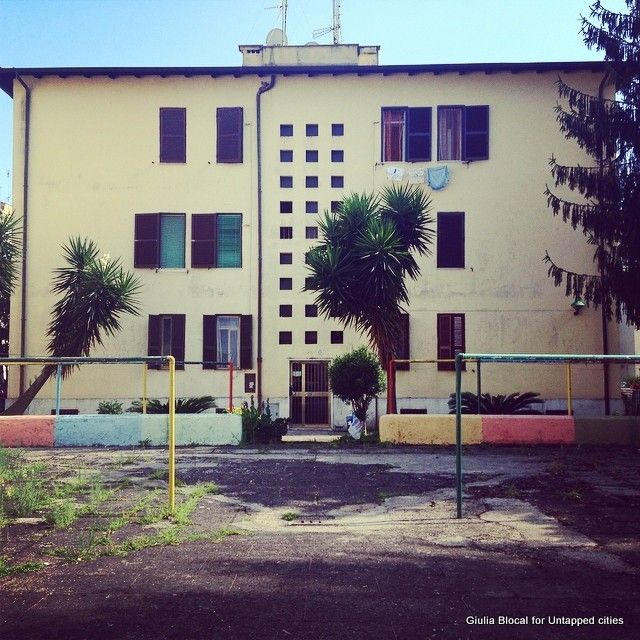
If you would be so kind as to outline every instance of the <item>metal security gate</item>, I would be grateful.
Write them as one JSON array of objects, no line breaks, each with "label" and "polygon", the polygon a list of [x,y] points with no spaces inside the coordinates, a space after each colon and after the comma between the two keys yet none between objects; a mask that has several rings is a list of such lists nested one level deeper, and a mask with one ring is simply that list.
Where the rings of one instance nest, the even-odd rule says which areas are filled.
[{"label": "metal security gate", "polygon": [[331,417],[330,406],[330,397],[328,373],[329,361],[292,361],[290,367],[290,425],[316,425],[329,426]]}]

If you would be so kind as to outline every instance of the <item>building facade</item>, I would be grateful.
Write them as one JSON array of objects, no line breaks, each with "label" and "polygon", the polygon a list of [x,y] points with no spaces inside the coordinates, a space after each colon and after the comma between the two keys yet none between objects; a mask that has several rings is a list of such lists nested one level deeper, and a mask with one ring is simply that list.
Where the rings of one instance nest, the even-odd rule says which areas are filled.
[{"label": "building facade", "polygon": [[[601,63],[534,63],[383,66],[377,63],[378,48],[353,45],[282,47],[242,46],[242,67],[35,69],[0,69],[0,85],[14,100],[14,209],[26,219],[26,272],[12,302],[10,354],[45,355],[47,321],[54,299],[50,291],[51,273],[61,262],[61,247],[70,236],[86,236],[136,274],[142,284],[140,317],[124,317],[122,331],[95,355],[172,354],[185,363],[177,378],[178,396],[215,395],[225,407],[229,374],[222,362],[234,361],[234,404],[253,395],[269,401],[274,411],[298,424],[342,424],[349,409],[332,398],[325,377],[330,359],[365,342],[365,338],[318,314],[312,293],[305,293],[305,254],[318,238],[320,218],[350,192],[372,192],[390,184],[421,184],[430,195],[437,238],[432,256],[420,259],[421,277],[411,285],[401,356],[419,359],[449,358],[459,352],[602,353],[602,323],[599,311],[588,309],[574,316],[563,291],[554,287],[542,259],[547,251],[575,271],[592,270],[592,247],[547,209],[544,188],[551,180],[548,163],[551,154],[566,165],[586,161],[579,148],[560,133],[554,113],[558,75],[585,91],[596,92],[604,71]],[[89,412],[104,398],[134,399],[142,395],[141,367],[86,368],[64,381],[63,406]],[[565,409],[565,370],[555,366],[494,365],[482,370],[484,392],[539,391],[549,411]],[[397,373],[399,408],[444,412],[454,383],[449,366],[424,363]],[[572,379],[575,412],[602,412],[602,368],[576,368]],[[148,371],[149,395],[166,396],[166,372]],[[46,386],[30,411],[48,413],[53,405],[54,385]],[[610,352],[620,352],[624,330],[609,322]],[[609,394],[616,398],[620,370],[612,367]],[[468,364],[464,385],[475,390],[474,367]],[[9,396],[19,393],[20,377],[10,375]],[[23,385],[37,372],[28,368]]]}]

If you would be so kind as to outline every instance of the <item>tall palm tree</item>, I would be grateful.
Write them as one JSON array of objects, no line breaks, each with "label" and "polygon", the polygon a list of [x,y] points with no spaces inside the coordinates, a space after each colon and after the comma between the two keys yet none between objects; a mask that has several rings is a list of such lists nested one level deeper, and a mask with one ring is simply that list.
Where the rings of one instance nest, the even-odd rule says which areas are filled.
[{"label": "tall palm tree", "polygon": [[[119,259],[112,259],[107,255],[100,256],[100,252],[94,241],[78,238],[70,238],[68,245],[63,246],[63,255],[67,264],[54,272],[52,292],[62,296],[54,305],[47,331],[49,340],[47,348],[51,357],[76,357],[89,356],[91,350],[97,345],[102,345],[104,336],[111,336],[120,330],[120,316],[127,313],[139,316],[137,297],[140,287],[139,281],[129,272],[124,271]],[[51,365],[46,365],[32,383],[3,414],[8,415],[21,415],[57,368]],[[63,375],[67,376],[73,367],[63,367]]]},{"label": "tall palm tree", "polygon": [[307,254],[307,265],[311,274],[304,289],[316,293],[315,301],[323,316],[336,318],[345,326],[364,332],[375,349],[383,367],[395,356],[401,330],[401,314],[409,301],[405,276],[415,279],[421,274],[414,255],[430,255],[435,232],[432,226],[433,220],[429,214],[431,202],[420,186],[394,185],[383,189],[380,195],[368,194],[353,194],[346,197],[335,213],[325,212],[324,220],[320,223],[321,241]]}]

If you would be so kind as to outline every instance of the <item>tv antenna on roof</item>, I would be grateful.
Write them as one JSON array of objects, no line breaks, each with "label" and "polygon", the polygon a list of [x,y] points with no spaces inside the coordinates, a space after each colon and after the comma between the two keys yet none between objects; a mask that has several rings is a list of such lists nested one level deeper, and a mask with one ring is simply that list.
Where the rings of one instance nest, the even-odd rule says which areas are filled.
[{"label": "tv antenna on roof", "polygon": [[333,0],[333,25],[330,27],[326,27],[314,30],[313,35],[313,39],[333,32],[333,44],[341,44],[341,18],[340,14],[341,4],[341,0]]},{"label": "tv antenna on roof", "polygon": [[278,9],[281,16],[281,29],[273,29],[268,33],[266,43],[267,45],[276,46],[287,46],[287,20],[288,0],[282,0],[281,4],[265,8],[267,9]]}]

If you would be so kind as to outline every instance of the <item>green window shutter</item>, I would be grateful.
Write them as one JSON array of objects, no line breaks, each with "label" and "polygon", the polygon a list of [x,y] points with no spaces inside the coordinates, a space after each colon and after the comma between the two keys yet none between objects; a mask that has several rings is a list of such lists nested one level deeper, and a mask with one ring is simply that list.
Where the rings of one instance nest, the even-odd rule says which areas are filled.
[{"label": "green window shutter", "polygon": [[191,245],[191,266],[194,268],[210,268],[216,266],[216,231],[217,227],[216,218],[216,214],[193,214],[191,218],[192,222],[191,229],[192,240]]},{"label": "green window shutter", "polygon": [[[396,358],[401,359],[410,359],[410,322],[408,313],[402,313],[400,317],[401,325],[400,339],[396,351]],[[410,363],[396,363],[396,370],[400,370],[405,371],[410,370]]]},{"label": "green window shutter", "polygon": [[162,268],[184,268],[185,264],[185,216],[182,214],[160,214],[160,262],[159,266]]},{"label": "green window shutter", "polygon": [[218,214],[217,219],[217,267],[223,268],[228,267],[242,267],[242,218],[241,214]]},{"label": "green window shutter", "polygon": [[486,160],[489,158],[489,108],[486,104],[481,106],[466,106],[464,112],[464,136],[463,141],[464,145],[463,156],[465,161]]},{"label": "green window shutter", "polygon": [[217,362],[217,315],[203,315],[203,352],[202,357],[203,363],[203,369],[214,369],[217,367],[213,363]]},{"label": "green window shutter", "polygon": [[160,236],[159,215],[155,213],[135,214],[134,243],[134,267],[139,268],[157,268],[159,264],[159,242]]},{"label": "green window shutter", "polygon": [[160,108],[159,114],[160,126],[160,163],[186,163],[186,108]]},{"label": "green window shutter", "polygon": [[171,316],[172,320],[172,340],[171,344],[172,350],[172,354],[176,361],[176,370],[184,370],[185,350],[185,314],[174,314]]},{"label": "green window shutter", "polygon": [[[161,316],[157,315],[149,315],[148,320],[148,346],[147,355],[152,356],[161,356]],[[160,369],[161,365],[156,363],[150,363],[147,365],[149,369]]]},{"label": "green window shutter", "polygon": [[251,315],[242,315],[240,319],[240,369],[253,369],[252,337],[252,331],[253,321]]},{"label": "green window shutter", "polygon": [[218,163],[241,163],[243,160],[243,109],[240,107],[226,108],[222,107],[217,109],[217,137],[216,154]]}]

